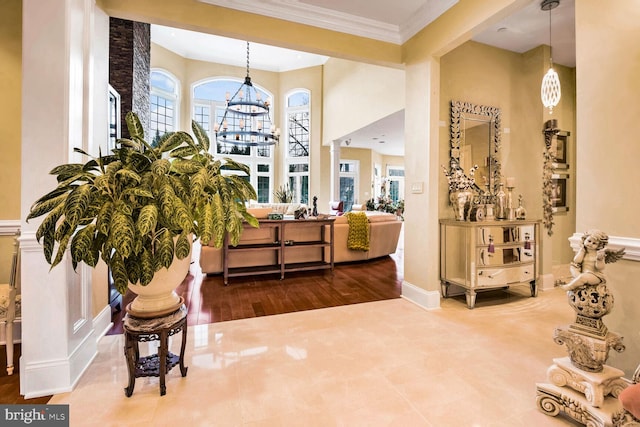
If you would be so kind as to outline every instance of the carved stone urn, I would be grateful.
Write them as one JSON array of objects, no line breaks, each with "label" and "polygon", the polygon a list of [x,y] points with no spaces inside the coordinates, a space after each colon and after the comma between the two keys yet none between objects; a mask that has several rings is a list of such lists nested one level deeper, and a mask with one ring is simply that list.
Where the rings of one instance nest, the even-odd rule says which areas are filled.
[{"label": "carved stone urn", "polygon": [[597,285],[589,285],[567,292],[568,302],[576,313],[576,321],[568,327],[556,328],[554,335],[554,340],[558,345],[566,344],[569,357],[574,366],[589,372],[601,372],[611,349],[622,352],[625,348],[619,335],[609,331],[601,319],[612,310],[614,303],[614,298],[604,282]]}]

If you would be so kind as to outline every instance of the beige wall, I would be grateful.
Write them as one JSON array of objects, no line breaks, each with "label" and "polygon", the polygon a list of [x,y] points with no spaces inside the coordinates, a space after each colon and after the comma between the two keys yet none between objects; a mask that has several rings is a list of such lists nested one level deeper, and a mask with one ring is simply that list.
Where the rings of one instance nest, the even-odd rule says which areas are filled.
[{"label": "beige wall", "polygon": [[424,187],[423,193],[406,193],[405,229],[410,231],[405,234],[405,259],[404,272],[405,284],[403,288],[415,293],[416,298],[421,298],[420,303],[429,306],[439,306],[439,253],[425,243],[439,240],[438,220],[440,215],[439,186],[441,157],[440,140],[440,80],[442,76],[440,69],[440,57],[468,40],[474,33],[482,30],[491,22],[495,22],[511,13],[515,7],[522,6],[522,1],[512,0],[496,0],[489,3],[472,0],[460,0],[437,20],[419,32],[402,46],[402,56],[406,71],[405,150],[405,187],[410,188],[414,185]]},{"label": "beige wall", "polygon": [[[322,141],[325,146],[335,140],[339,140],[350,133],[405,108],[405,70],[356,62],[331,57],[323,67],[323,124]],[[360,161],[360,173],[358,203],[365,203],[372,196],[373,158],[380,155],[374,151],[367,150],[367,161]],[[331,165],[329,146],[323,149],[325,162],[322,168],[322,180],[325,184],[326,197],[319,206],[323,207],[328,205],[329,200]],[[353,159],[348,155],[355,150],[342,146],[340,155],[341,159]],[[403,161],[398,162],[403,165]]]},{"label": "beige wall", "polygon": [[[640,132],[640,103],[637,98],[640,91],[640,30],[640,2],[612,2],[602,9],[602,3],[596,0],[582,0],[576,3],[577,113],[577,133],[579,137],[577,157],[576,231],[580,233],[591,228],[598,228],[613,236],[640,238],[637,214],[640,205],[634,196],[638,194],[640,147],[637,136]],[[640,278],[640,263],[624,260],[607,266],[606,271],[608,286],[615,296],[615,306],[612,313],[603,320],[610,330],[623,334],[626,351],[620,354],[611,351],[609,364],[624,369],[627,375],[631,374],[640,361],[640,334],[638,326],[640,321],[638,276]]]},{"label": "beige wall", "polygon": [[389,115],[405,108],[405,74],[403,70],[338,59],[330,58],[324,65],[323,119],[324,123],[323,132],[323,144],[327,144]]},{"label": "beige wall", "polygon": [[[0,104],[0,127],[3,137],[3,141],[0,145],[0,181],[2,185],[0,191],[0,221],[18,221],[20,217],[21,153],[21,96],[22,14],[21,1],[0,0],[0,67],[0,91],[3,95],[3,100]],[[9,279],[9,273],[14,240],[13,236],[0,236],[0,283],[7,283]]]},{"label": "beige wall", "polygon": [[[545,117],[539,94],[542,75],[546,72],[545,58],[548,58],[548,49],[541,47],[524,54],[519,54],[470,41],[441,57],[440,120],[447,125],[440,128],[440,163],[448,166],[449,152],[449,113],[451,100],[471,102],[475,104],[499,107],[501,111],[501,147],[499,156],[503,181],[507,177],[514,177],[516,181],[514,196],[522,195],[529,219],[542,219],[542,181],[544,142],[542,130]],[[569,197],[569,213],[556,215],[552,238],[543,237],[543,273],[550,273],[553,263],[569,263],[574,255],[567,240],[575,231],[575,197]],[[573,69],[555,65],[562,78],[563,99],[552,117],[558,119],[560,127],[574,134],[575,84]],[[440,174],[439,209],[442,217],[452,217],[452,211],[449,207],[447,185],[444,174]]]}]

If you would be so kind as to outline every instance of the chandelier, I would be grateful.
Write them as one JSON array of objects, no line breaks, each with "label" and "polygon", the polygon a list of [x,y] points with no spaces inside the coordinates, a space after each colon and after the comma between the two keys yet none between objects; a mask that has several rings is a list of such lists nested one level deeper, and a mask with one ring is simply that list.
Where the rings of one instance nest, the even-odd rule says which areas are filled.
[{"label": "chandelier", "polygon": [[561,97],[561,90],[559,78],[557,73],[553,68],[553,64],[551,56],[551,10],[555,8],[559,5],[560,0],[543,0],[541,4],[541,9],[544,11],[549,11],[549,36],[550,58],[550,68],[544,76],[542,81],[541,90],[541,99],[544,107],[549,109],[549,114],[553,114],[553,107],[557,106]]},{"label": "chandelier", "polygon": [[273,145],[279,141],[280,131],[271,122],[269,115],[269,107],[271,103],[269,99],[263,100],[260,92],[253,86],[249,73],[249,42],[247,42],[246,59],[246,76],[244,81],[232,97],[228,91],[226,95],[226,108],[220,123],[214,124],[214,130],[217,142],[243,146],[262,146]]}]

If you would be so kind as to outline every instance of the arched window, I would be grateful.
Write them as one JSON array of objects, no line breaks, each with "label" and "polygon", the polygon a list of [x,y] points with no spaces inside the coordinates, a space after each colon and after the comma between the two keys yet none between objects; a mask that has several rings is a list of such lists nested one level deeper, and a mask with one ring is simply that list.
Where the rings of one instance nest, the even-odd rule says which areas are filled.
[{"label": "arched window", "polygon": [[307,204],[309,203],[309,175],[310,153],[310,91],[305,89],[296,89],[286,96],[286,141],[287,146],[286,165],[286,175],[289,183],[289,187],[292,191],[294,195],[294,201]]},{"label": "arched window", "polygon": [[[211,140],[211,150],[213,154],[229,157],[250,167],[251,175],[251,183],[256,190],[258,196],[257,203],[269,203],[273,192],[273,180],[274,176],[273,161],[273,146],[260,146],[256,147],[242,146],[216,141],[213,131],[215,123],[221,123],[226,106],[226,93],[235,93],[244,80],[228,77],[221,77],[204,80],[194,84],[192,93],[193,101],[193,119],[201,125],[208,133]],[[274,99],[272,94],[254,83],[254,87],[264,99]]]},{"label": "arched window", "polygon": [[164,133],[168,132],[175,131],[178,120],[179,90],[179,81],[167,71],[157,69],[150,72],[150,129],[152,136],[152,143],[155,143]]}]

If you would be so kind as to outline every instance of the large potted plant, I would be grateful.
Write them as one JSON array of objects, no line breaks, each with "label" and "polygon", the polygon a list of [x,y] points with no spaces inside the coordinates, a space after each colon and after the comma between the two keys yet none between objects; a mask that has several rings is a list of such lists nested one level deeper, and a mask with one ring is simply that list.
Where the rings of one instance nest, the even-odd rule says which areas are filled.
[{"label": "large potted plant", "polygon": [[[67,248],[74,268],[82,261],[93,268],[101,258],[109,267],[116,288],[123,295],[129,286],[138,295],[130,307],[133,313],[143,316],[165,313],[180,306],[180,300],[174,290],[188,273],[192,241],[198,238],[205,244],[211,241],[220,248],[228,232],[231,244],[237,244],[243,229],[243,220],[257,227],[258,221],[246,211],[245,202],[256,197],[255,190],[245,178],[250,173],[247,166],[228,159],[217,160],[209,152],[209,139],[203,128],[194,121],[191,126],[196,140],[188,133],[180,131],[165,134],[154,147],[144,140],[144,131],[136,114],[129,112],[125,118],[131,138],[119,140],[112,154],[93,157],[79,148],[74,150],[90,158],[86,163],[69,163],[55,167],[50,173],[57,177],[57,186],[34,203],[26,220],[46,215],[35,236],[42,243],[46,260],[53,267],[60,263]],[[162,283],[169,284],[169,291],[159,290]]]}]

